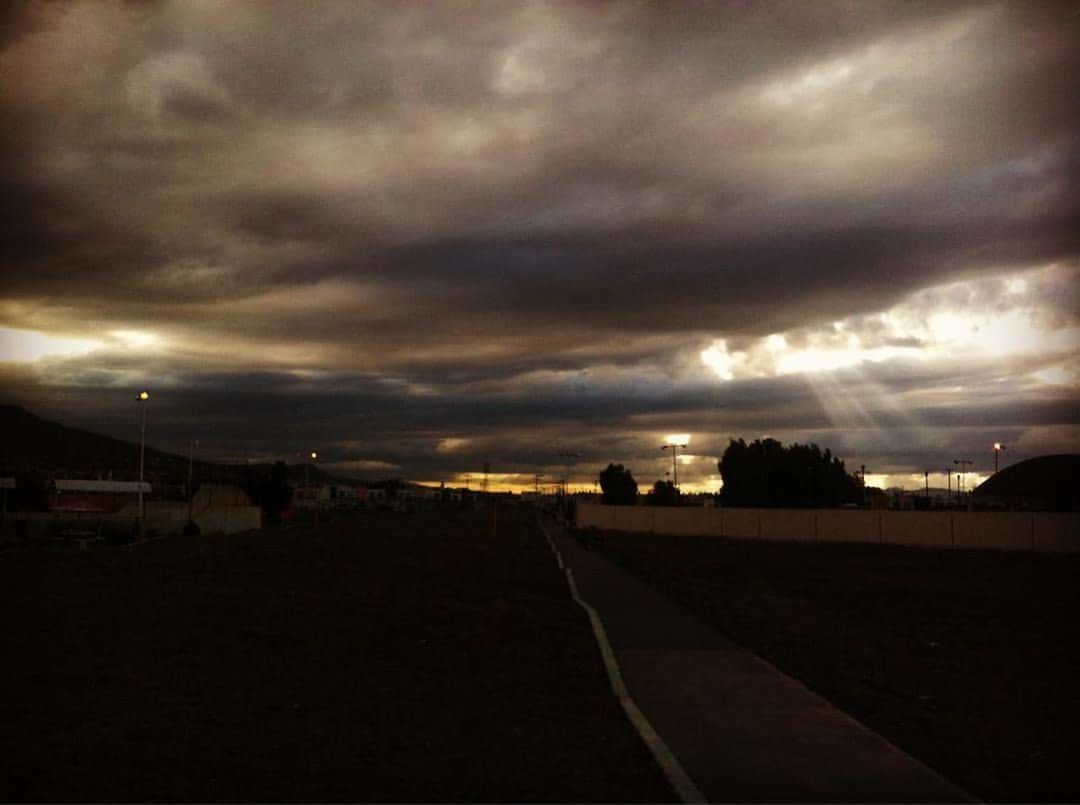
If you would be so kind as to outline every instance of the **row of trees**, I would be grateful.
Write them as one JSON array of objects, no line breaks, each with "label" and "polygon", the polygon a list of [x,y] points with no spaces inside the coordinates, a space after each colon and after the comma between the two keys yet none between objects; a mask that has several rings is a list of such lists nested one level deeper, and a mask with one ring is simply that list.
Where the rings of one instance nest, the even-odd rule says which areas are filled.
[{"label": "row of trees", "polygon": [[[724,483],[719,496],[722,505],[737,507],[789,508],[834,507],[861,502],[863,485],[827,447],[823,452],[816,444],[793,444],[786,447],[777,440],[766,438],[747,443],[742,439],[731,441],[717,465]],[[600,473],[599,480],[602,492],[602,502],[611,505],[634,505],[638,496],[638,486],[629,468],[613,463]],[[671,481],[656,481],[647,500],[651,505],[679,505],[680,493]]]}]

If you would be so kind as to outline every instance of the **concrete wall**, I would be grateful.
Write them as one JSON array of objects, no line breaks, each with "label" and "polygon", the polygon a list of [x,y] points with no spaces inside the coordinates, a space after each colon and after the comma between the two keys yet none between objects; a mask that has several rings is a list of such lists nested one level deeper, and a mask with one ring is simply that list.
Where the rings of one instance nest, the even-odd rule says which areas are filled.
[{"label": "concrete wall", "polygon": [[761,533],[760,511],[755,509],[714,509],[720,516],[721,525],[718,536],[734,538],[744,538],[755,539],[760,537]]},{"label": "concrete wall", "polygon": [[1033,520],[1033,549],[1037,551],[1050,552],[1075,552],[1077,548],[1077,543],[1080,539],[1077,532],[1077,515],[1069,513],[1042,513]]},{"label": "concrete wall", "polygon": [[[49,536],[56,524],[62,526],[64,530],[83,530],[96,533],[99,529],[107,532],[127,534],[134,532],[138,511],[137,503],[132,503],[115,513],[36,512],[25,516],[29,519],[27,535],[32,538]],[[203,534],[229,534],[261,528],[261,507],[247,505],[213,505],[200,512],[195,509],[195,519]],[[145,531],[163,535],[179,534],[188,520],[188,506],[185,502],[145,502]],[[3,538],[15,538],[15,515],[8,514],[3,525]]]},{"label": "concrete wall", "polygon": [[831,542],[878,543],[935,548],[981,549],[1053,552],[1080,552],[1080,513],[876,511],[851,509],[809,510],[758,509],[716,509],[683,507],[616,507],[581,502],[576,509],[579,527],[693,536]]},{"label": "concrete wall", "polygon": [[[884,511],[882,519],[882,541],[886,543],[931,548],[948,548],[955,547],[953,521],[953,513],[946,511],[914,511],[898,512]],[[897,514],[904,515],[896,518]]]}]

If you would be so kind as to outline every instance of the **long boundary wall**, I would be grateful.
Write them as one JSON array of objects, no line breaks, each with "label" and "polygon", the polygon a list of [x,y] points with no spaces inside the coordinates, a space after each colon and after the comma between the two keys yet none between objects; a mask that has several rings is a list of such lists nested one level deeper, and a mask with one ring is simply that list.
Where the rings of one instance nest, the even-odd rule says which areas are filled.
[{"label": "long boundary wall", "polygon": [[616,506],[582,503],[577,508],[578,527],[620,531],[649,532],[673,535],[822,542],[878,543],[933,548],[986,549],[1064,553],[1080,552],[1080,513],[856,510],[846,509],[773,509]]},{"label": "long boundary wall", "polygon": [[[52,527],[60,526],[68,530],[85,530],[88,534],[102,531],[120,533],[134,533],[137,521],[137,504],[132,504],[115,513],[75,512],[34,512],[27,516],[27,532],[30,537],[48,536]],[[194,520],[203,534],[230,534],[262,528],[262,512],[260,507],[248,505],[221,505],[215,504],[195,512]],[[146,519],[145,530],[162,536],[180,534],[188,519],[188,504],[153,501],[145,504]],[[14,535],[16,518],[23,516],[8,514],[3,523],[4,539]]]}]

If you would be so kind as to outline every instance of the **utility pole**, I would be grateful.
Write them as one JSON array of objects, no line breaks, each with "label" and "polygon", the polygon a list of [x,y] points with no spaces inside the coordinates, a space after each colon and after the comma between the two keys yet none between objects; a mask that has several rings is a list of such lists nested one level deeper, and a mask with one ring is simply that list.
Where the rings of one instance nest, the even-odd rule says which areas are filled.
[{"label": "utility pole", "polygon": [[485,461],[483,464],[483,469],[482,492],[486,495],[488,491],[488,479],[490,468],[490,463]]},{"label": "utility pole", "polygon": [[929,480],[928,482],[929,471],[924,471],[925,486],[925,490],[924,494],[928,502],[929,500]]},{"label": "utility pole", "polygon": [[568,491],[570,459],[581,457],[579,453],[561,452],[558,454],[561,458],[568,459],[565,463],[563,485],[563,496],[567,497],[569,493]]}]

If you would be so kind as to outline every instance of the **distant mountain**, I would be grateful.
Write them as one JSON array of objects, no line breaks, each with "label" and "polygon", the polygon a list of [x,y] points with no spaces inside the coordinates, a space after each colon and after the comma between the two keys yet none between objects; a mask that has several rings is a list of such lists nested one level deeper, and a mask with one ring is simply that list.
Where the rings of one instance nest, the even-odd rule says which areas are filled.
[{"label": "distant mountain", "polygon": [[996,473],[974,490],[975,499],[989,504],[1038,509],[1063,510],[1080,510],[1080,454],[1061,454],[1034,458],[1014,464]]},{"label": "distant mountain", "polygon": [[[117,479],[130,479],[138,470],[138,444],[67,426],[40,418],[18,405],[0,405],[0,433],[4,434],[0,446],[0,466],[6,471],[15,470],[36,471],[51,475],[99,473],[106,475],[111,472]],[[146,452],[147,466],[153,465],[158,471],[182,464],[186,476],[188,459],[147,447]]]},{"label": "distant mountain", "polygon": [[[31,472],[50,478],[99,477],[133,481],[138,475],[139,443],[117,439],[42,419],[18,405],[0,404],[0,476]],[[144,477],[153,484],[181,484],[187,481],[188,457],[146,446]],[[269,470],[270,464],[243,466],[194,461],[195,478],[206,481],[239,483]],[[311,482],[354,483],[355,479],[331,476],[313,465],[306,471]],[[301,481],[305,476],[305,464],[289,466],[291,479]]]}]

